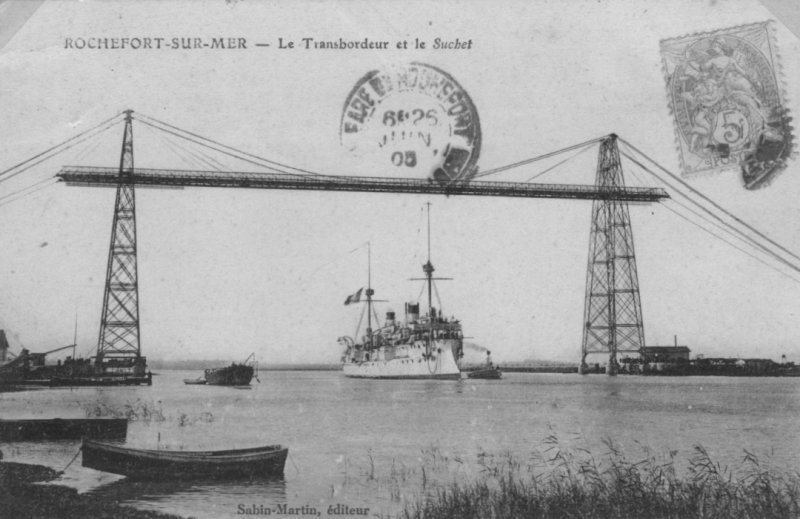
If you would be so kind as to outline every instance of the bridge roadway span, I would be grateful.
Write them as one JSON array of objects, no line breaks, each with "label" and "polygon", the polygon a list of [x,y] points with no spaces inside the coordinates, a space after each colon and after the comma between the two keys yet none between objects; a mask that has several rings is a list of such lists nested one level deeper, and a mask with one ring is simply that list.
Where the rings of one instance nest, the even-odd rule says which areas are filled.
[{"label": "bridge roadway span", "polygon": [[670,197],[663,188],[624,187],[612,188],[587,185],[528,183],[516,182],[462,181],[443,183],[430,179],[397,178],[389,177],[364,177],[246,172],[234,172],[135,168],[132,174],[121,176],[118,168],[71,166],[64,166],[56,176],[63,182],[73,185],[117,186],[120,182],[137,186],[190,187],[222,187],[245,188],[376,192],[541,198],[604,200],[615,200],[629,202],[655,202]]}]

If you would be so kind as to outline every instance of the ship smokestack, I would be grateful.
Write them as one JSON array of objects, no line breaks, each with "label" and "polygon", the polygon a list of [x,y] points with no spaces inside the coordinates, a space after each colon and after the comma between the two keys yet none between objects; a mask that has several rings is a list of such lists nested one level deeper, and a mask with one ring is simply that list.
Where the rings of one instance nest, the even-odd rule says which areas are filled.
[{"label": "ship smokestack", "polygon": [[406,312],[408,317],[408,321],[411,322],[417,321],[419,318],[419,303],[406,303]]},{"label": "ship smokestack", "polygon": [[7,358],[7,354],[9,347],[4,330],[0,330],[0,364],[6,363]]},{"label": "ship smokestack", "polygon": [[395,312],[393,311],[387,311],[386,314],[385,321],[385,325],[388,326],[394,326],[395,324]]}]

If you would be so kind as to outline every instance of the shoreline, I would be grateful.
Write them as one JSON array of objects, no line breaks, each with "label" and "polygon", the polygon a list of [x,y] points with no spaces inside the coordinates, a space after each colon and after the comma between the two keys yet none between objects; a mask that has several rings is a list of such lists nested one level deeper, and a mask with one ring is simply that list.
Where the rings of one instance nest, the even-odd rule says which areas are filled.
[{"label": "shoreline", "polygon": [[0,462],[0,516],[19,518],[68,517],[83,517],[117,519],[179,519],[183,517],[158,512],[141,510],[106,499],[91,495],[80,494],[74,489],[66,486],[54,484],[38,484],[52,481],[61,476],[59,472],[46,466],[14,462]]}]

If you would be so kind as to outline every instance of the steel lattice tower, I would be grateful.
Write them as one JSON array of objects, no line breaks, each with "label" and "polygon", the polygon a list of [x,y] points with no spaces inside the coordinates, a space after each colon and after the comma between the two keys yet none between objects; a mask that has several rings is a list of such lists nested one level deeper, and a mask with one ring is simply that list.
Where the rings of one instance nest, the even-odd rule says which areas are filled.
[{"label": "steel lattice tower", "polygon": [[126,110],[126,115],[110,244],[97,354],[98,361],[108,357],[136,358],[140,357],[140,342],[136,228],[135,209],[135,195],[133,179],[134,167],[132,121],[132,110]]},{"label": "steel lattice tower", "polygon": [[[614,200],[612,195],[606,199],[598,199],[593,202],[588,262],[581,364],[581,372],[587,369],[586,356],[593,353],[609,353],[608,374],[615,375],[619,368],[617,352],[634,352],[638,355],[644,345],[644,331],[632,231],[627,201]],[[611,190],[624,189],[624,181],[617,143],[617,136],[613,134],[601,141],[596,176],[596,184],[598,188]]]}]

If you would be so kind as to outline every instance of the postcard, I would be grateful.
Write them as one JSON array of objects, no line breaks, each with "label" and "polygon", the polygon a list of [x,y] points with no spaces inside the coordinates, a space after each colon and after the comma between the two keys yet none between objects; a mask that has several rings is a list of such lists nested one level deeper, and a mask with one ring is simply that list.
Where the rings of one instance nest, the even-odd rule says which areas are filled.
[{"label": "postcard", "polygon": [[[165,2],[71,1],[0,1],[0,517],[94,517],[102,512],[142,517],[526,517],[552,510],[566,493],[583,516],[590,505],[598,516],[682,516],[690,509],[759,515],[764,499],[796,511],[800,377],[800,180],[794,119],[800,111],[800,46],[796,16],[774,1],[572,1],[436,2],[173,0]],[[619,503],[613,491],[628,484],[646,498]],[[769,482],[781,500],[755,493],[754,478]]]}]

